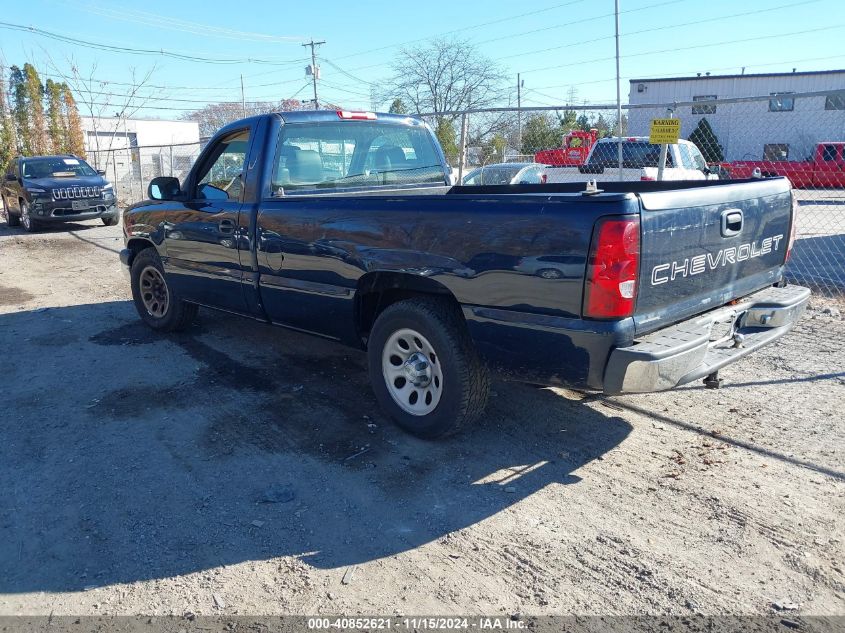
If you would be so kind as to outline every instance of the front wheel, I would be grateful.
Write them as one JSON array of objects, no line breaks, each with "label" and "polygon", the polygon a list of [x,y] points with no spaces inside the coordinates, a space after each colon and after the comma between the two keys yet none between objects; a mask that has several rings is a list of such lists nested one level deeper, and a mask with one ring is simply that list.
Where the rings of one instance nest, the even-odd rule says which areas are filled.
[{"label": "front wheel", "polygon": [[118,218],[116,217],[104,217],[103,216],[102,221],[105,226],[114,226],[118,224]]},{"label": "front wheel", "polygon": [[383,409],[406,431],[421,438],[432,439],[453,433],[482,416],[489,394],[489,375],[474,347],[458,310],[448,302],[433,298],[418,298],[398,302],[386,308],[374,323],[368,342],[369,373],[375,395]]},{"label": "front wheel", "polygon": [[32,233],[38,229],[38,226],[36,222],[31,216],[28,203],[21,201],[20,204],[20,222],[25,231]]},{"label": "front wheel", "polygon": [[131,265],[131,286],[134,304],[142,320],[153,329],[161,331],[176,331],[186,328],[196,317],[198,307],[179,298],[169,286],[159,257],[154,248],[147,248],[136,255]]}]

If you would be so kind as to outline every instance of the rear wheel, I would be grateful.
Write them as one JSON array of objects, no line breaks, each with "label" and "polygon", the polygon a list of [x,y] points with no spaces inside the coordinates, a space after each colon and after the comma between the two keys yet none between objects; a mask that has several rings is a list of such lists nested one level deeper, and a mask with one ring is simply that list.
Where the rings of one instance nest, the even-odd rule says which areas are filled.
[{"label": "rear wheel", "polygon": [[369,373],[375,394],[381,406],[404,430],[423,438],[431,439],[447,435],[478,419],[484,411],[489,393],[489,376],[473,345],[460,314],[454,306],[445,301],[434,298],[419,298],[398,302],[388,307],[377,319],[372,329],[368,343]]},{"label": "rear wheel", "polygon": [[101,218],[104,225],[107,226],[114,226],[118,224],[118,218],[116,217],[103,217],[105,218]]},{"label": "rear wheel", "polygon": [[38,225],[36,221],[31,217],[29,206],[25,201],[20,201],[20,223],[24,229],[26,231],[31,233],[37,231]]},{"label": "rear wheel", "polygon": [[179,298],[169,286],[159,257],[154,248],[147,248],[136,255],[131,265],[131,284],[133,300],[140,317],[151,328],[161,331],[176,331],[186,328],[196,317],[198,307]]}]

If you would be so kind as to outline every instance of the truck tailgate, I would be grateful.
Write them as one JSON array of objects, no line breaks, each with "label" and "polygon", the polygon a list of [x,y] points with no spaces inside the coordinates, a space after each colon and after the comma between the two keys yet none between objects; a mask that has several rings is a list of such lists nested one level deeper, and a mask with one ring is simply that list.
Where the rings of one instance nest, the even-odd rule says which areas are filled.
[{"label": "truck tailgate", "polygon": [[642,208],[641,225],[642,248],[639,289],[636,307],[635,322],[637,334],[648,332],[722,305],[778,281],[781,277],[787,251],[792,221],[792,198],[788,179],[778,178],[745,183],[640,194]]}]

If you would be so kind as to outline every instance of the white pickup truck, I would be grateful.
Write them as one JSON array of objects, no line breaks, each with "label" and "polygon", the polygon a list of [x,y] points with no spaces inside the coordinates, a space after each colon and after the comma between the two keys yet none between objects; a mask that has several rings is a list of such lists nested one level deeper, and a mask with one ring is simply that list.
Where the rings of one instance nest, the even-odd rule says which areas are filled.
[{"label": "white pickup truck", "polygon": [[[600,140],[594,145],[584,165],[576,167],[547,167],[547,183],[584,182],[594,179],[600,181],[620,181],[618,162],[618,137],[608,137]],[[660,145],[650,144],[648,137],[624,137],[622,140],[623,160],[621,180],[627,181],[648,180],[657,180]],[[710,173],[706,161],[697,147],[690,141],[679,139],[677,144],[668,145],[666,164],[663,175],[663,180],[694,180],[717,179],[717,175]]]}]

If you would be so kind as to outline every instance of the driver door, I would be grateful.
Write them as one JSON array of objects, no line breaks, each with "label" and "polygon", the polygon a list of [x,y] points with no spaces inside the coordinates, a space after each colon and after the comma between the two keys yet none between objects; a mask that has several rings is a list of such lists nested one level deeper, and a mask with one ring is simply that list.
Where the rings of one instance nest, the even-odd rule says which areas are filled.
[{"label": "driver door", "polygon": [[240,313],[248,312],[242,282],[243,271],[239,260],[238,243],[239,214],[243,206],[244,178],[253,135],[249,126],[218,139],[205,149],[198,162],[198,167],[185,184],[186,200],[171,212],[167,213],[165,232],[165,254],[164,265],[174,289],[185,299],[206,305]]}]

